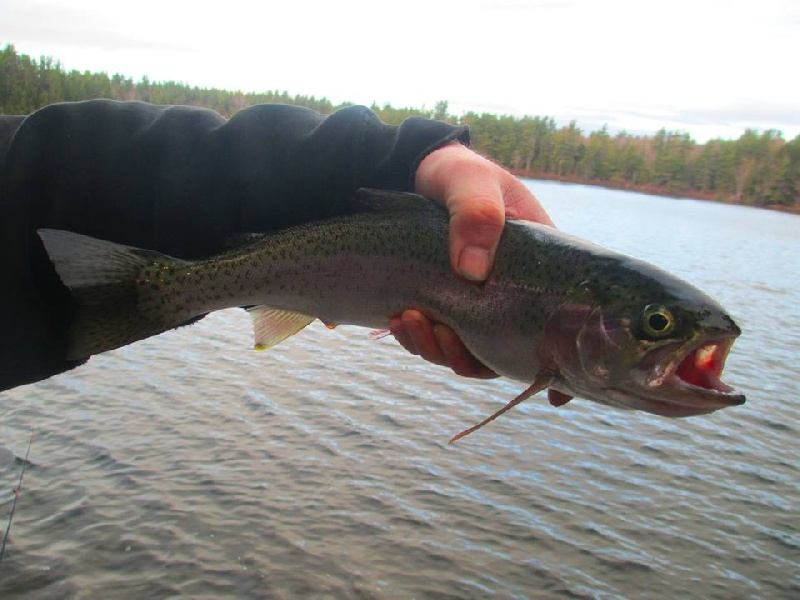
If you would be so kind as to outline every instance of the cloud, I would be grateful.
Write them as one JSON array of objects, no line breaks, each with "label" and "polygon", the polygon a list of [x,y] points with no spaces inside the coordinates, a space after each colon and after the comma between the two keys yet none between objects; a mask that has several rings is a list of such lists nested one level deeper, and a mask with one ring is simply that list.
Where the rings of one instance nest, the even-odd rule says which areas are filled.
[{"label": "cloud", "polygon": [[479,8],[483,10],[498,11],[525,11],[548,10],[568,10],[573,7],[574,2],[562,0],[531,0],[521,1],[488,1],[480,4]]},{"label": "cloud", "polygon": [[758,4],[713,0],[674,0],[669,6],[633,0],[406,0],[402,10],[366,0],[312,1],[272,3],[243,0],[230,10],[210,10],[190,0],[139,0],[122,3],[105,0],[0,0],[3,41],[17,44],[19,51],[33,56],[48,55],[63,62],[65,68],[121,73],[129,77],[184,81],[192,85],[259,91],[274,89],[356,102],[429,107],[439,100],[448,100],[453,112],[491,112],[499,114],[553,116],[560,124],[575,119],[586,132],[608,125],[612,131],[652,133],[662,128],[689,131],[698,142],[713,137],[739,137],[746,127],[781,130],[788,139],[800,133],[800,111],[794,67],[797,62],[800,9],[779,0],[759,0]]},{"label": "cloud", "polygon": [[800,112],[789,103],[745,102],[732,103],[719,108],[648,108],[631,105],[618,105],[608,108],[594,107],[590,105],[563,108],[537,113],[522,111],[510,104],[473,101],[468,100],[456,101],[450,100],[450,111],[457,115],[470,111],[480,113],[486,112],[500,115],[552,117],[560,127],[574,120],[584,133],[597,131],[606,126],[612,135],[623,132],[633,135],[652,135],[662,128],[672,131],[688,132],[696,142],[703,143],[713,138],[735,139],[741,136],[747,128],[762,131],[773,129],[781,131],[787,141],[800,134]]},{"label": "cloud", "polygon": [[685,110],[675,113],[685,122],[689,123],[706,124],[710,122],[717,122],[733,126],[750,126],[754,125],[772,127],[779,123],[795,128],[800,127],[800,113],[795,106],[791,106],[787,104],[762,102],[754,103],[742,102],[721,107],[717,109]]},{"label": "cloud", "polygon": [[567,122],[573,119],[586,131],[594,131],[607,124],[612,133],[623,131],[636,135],[650,135],[663,127],[668,130],[689,132],[695,140],[701,143],[717,137],[729,139],[739,137],[747,128],[762,131],[773,129],[781,131],[788,140],[800,134],[800,114],[794,106],[782,103],[754,102],[738,102],[715,108],[648,109],[637,107],[619,107],[604,111],[594,109],[578,110],[554,115],[559,122]]},{"label": "cloud", "polygon": [[44,44],[49,47],[61,45],[114,51],[125,50],[168,51],[188,51],[187,47],[169,40],[150,39],[145,35],[137,35],[120,27],[118,20],[112,19],[102,12],[94,10],[89,6],[77,7],[55,2],[33,2],[29,0],[6,0],[3,4],[0,14],[3,24],[3,34],[10,43],[23,43]]}]

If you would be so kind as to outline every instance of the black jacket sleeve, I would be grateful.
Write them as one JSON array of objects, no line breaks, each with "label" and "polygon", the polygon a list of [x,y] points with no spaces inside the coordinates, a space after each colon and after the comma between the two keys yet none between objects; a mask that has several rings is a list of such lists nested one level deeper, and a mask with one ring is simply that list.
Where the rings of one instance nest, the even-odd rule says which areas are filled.
[{"label": "black jacket sleeve", "polygon": [[65,229],[104,239],[152,249],[183,258],[194,258],[218,252],[232,234],[267,231],[337,214],[348,197],[360,186],[411,191],[416,166],[429,152],[452,141],[469,142],[467,129],[415,117],[398,126],[387,126],[365,107],[348,107],[326,117],[305,108],[281,105],[257,105],[238,112],[229,120],[207,109],[94,100],[80,103],[51,105],[24,119],[4,116],[0,122],[0,277],[0,390],[42,379],[77,365],[64,359],[71,304],[35,233],[41,227]]}]

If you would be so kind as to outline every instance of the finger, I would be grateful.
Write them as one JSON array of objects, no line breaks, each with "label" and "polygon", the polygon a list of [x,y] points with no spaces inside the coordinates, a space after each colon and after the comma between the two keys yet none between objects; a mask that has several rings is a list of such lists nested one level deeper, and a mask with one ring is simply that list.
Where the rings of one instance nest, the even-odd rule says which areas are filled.
[{"label": "finger", "polygon": [[486,279],[494,260],[494,256],[505,222],[505,209],[503,195],[503,190],[497,177],[499,171],[496,166],[481,157],[473,154],[473,159],[453,163],[448,173],[449,178],[444,181],[442,200],[450,214],[449,242],[451,263],[455,271],[468,280],[479,282]]},{"label": "finger", "polygon": [[446,361],[443,353],[433,333],[433,326],[430,320],[418,311],[409,309],[397,317],[390,319],[389,330],[403,347],[412,354],[420,356],[426,360],[435,364],[446,366]]},{"label": "finger", "polygon": [[447,364],[456,374],[467,377],[483,379],[489,379],[499,377],[496,373],[478,361],[464,345],[452,329],[442,324],[436,324],[433,328],[438,344],[444,355]]},{"label": "finger", "polygon": [[478,282],[484,281],[488,276],[505,222],[506,216],[518,219],[532,220],[552,225],[551,220],[533,195],[521,181],[494,163],[458,143],[441,148],[430,154],[420,164],[416,174],[415,183],[418,192],[440,201],[447,207],[450,214],[450,227],[449,242],[451,263],[454,271],[466,279]]},{"label": "finger", "polygon": [[445,365],[446,361],[445,357],[434,334],[432,323],[427,317],[418,311],[412,309],[404,312],[401,316],[402,324],[419,354],[424,359],[435,364]]},{"label": "finger", "polygon": [[411,354],[418,355],[419,353],[409,334],[403,326],[401,317],[399,316],[391,318],[388,327],[390,331],[395,338],[401,345],[405,349]]},{"label": "finger", "polygon": [[494,256],[505,222],[504,204],[498,187],[493,190],[472,185],[465,179],[456,184],[445,199],[450,215],[449,243],[451,263],[455,271],[467,280],[479,282],[487,278],[494,260]]},{"label": "finger", "polygon": [[449,246],[451,263],[454,271],[466,279],[479,282],[485,280],[492,265],[497,244],[504,225],[505,214],[503,200],[503,191],[497,175],[504,172],[499,167],[463,146],[457,144],[444,147],[430,154],[419,166],[416,174],[415,183],[418,192],[442,202],[448,209],[450,216]]}]

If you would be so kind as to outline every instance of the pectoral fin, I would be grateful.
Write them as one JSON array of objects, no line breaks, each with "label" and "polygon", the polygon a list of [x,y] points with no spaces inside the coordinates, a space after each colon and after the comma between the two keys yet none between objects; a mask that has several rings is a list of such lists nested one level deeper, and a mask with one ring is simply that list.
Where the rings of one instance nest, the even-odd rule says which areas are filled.
[{"label": "pectoral fin", "polygon": [[542,371],[537,376],[532,384],[527,389],[499,410],[479,423],[463,431],[452,438],[449,442],[451,444],[468,435],[476,431],[497,418],[515,406],[519,404],[531,396],[548,387],[554,381],[554,374],[549,371]]},{"label": "pectoral fin", "polygon": [[551,405],[555,407],[559,407],[564,405],[573,399],[573,396],[568,395],[553,389],[548,389],[548,400]]},{"label": "pectoral fin", "polygon": [[315,317],[289,311],[277,309],[265,306],[256,306],[246,309],[253,319],[254,333],[254,348],[259,351],[269,349],[295,334],[314,321]]}]

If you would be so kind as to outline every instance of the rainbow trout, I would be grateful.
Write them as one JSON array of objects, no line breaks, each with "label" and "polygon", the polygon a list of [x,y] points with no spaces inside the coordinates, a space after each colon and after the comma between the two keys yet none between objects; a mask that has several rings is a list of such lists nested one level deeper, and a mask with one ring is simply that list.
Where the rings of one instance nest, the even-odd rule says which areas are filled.
[{"label": "rainbow trout", "polygon": [[351,214],[266,234],[232,251],[200,261],[188,261],[63,231],[43,229],[38,232],[63,283],[69,288],[77,306],[70,333],[69,359],[83,359],[177,327],[213,311],[231,307],[246,307],[253,319],[256,349],[272,347],[318,318],[327,324],[349,324],[383,329],[391,317],[411,307],[452,328],[479,360],[499,374],[529,384],[527,389],[489,419],[461,434],[469,433],[538,391],[546,389],[554,406],[577,396],[613,406],[675,417],[703,414],[746,401],[742,393],[719,380],[725,360],[740,329],[716,302],[689,284],[656,267],[543,225],[509,219],[502,235],[490,277],[480,286],[453,275],[448,254],[448,213],[437,204],[414,194],[359,190]]}]

